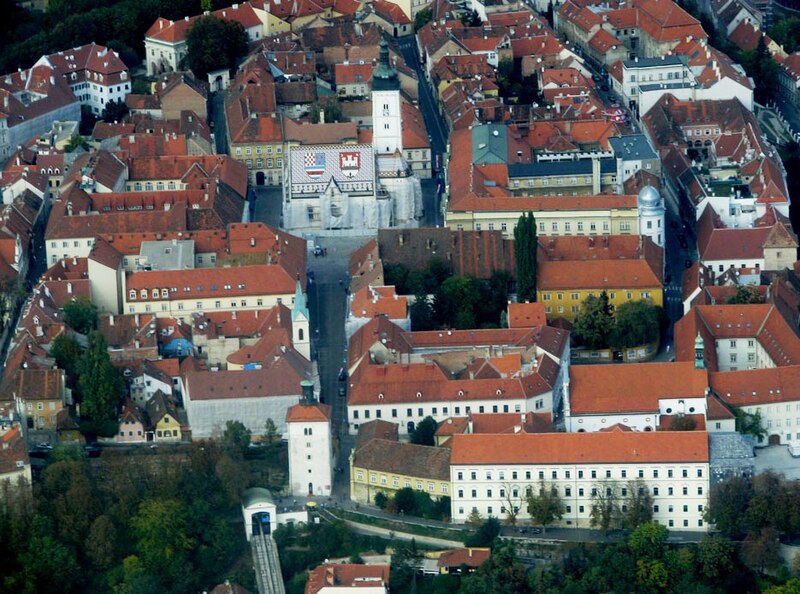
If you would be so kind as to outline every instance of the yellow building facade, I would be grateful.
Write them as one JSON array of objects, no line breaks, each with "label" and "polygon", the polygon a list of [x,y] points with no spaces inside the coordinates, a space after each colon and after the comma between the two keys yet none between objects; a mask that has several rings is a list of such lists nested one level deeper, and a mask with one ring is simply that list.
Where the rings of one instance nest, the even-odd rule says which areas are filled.
[{"label": "yellow building facade", "polygon": [[477,198],[459,201],[458,210],[446,207],[445,223],[451,230],[479,231],[484,230],[501,230],[505,239],[513,239],[514,229],[521,215],[529,211],[533,212],[536,219],[539,234],[551,236],[636,235],[640,233],[636,196],[602,196],[509,198]]},{"label": "yellow building facade", "polygon": [[[537,290],[537,301],[543,303],[548,317],[561,318],[573,321],[580,312],[581,304],[590,296],[600,297],[602,290],[592,289],[569,289],[561,290],[549,289],[547,290]],[[611,287],[606,289],[611,307],[615,308],[629,301],[644,300],[650,300],[654,305],[663,306],[663,290],[660,285],[647,288]]]},{"label": "yellow building facade", "polygon": [[384,439],[374,439],[355,449],[350,458],[350,496],[353,501],[372,504],[376,494],[381,493],[391,496],[400,489],[408,488],[427,493],[434,499],[451,495],[449,470],[450,450],[446,448],[424,446]]}]

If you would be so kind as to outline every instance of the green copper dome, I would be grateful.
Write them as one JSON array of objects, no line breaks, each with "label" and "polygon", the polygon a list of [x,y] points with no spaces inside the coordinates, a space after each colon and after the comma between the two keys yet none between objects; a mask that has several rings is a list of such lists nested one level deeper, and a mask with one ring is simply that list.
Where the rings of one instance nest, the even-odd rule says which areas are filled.
[{"label": "green copper dome", "polygon": [[379,64],[374,68],[372,79],[372,91],[396,91],[400,89],[400,84],[397,70],[389,64],[389,49],[387,41],[382,38],[380,42],[380,59]]}]

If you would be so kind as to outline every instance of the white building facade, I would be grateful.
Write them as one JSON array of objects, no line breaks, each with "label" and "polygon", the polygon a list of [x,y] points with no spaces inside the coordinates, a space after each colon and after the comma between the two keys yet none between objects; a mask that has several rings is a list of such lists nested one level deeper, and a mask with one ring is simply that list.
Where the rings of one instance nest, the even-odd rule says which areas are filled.
[{"label": "white building facade", "polygon": [[653,499],[653,519],[675,531],[704,531],[708,529],[703,517],[709,491],[709,461],[708,438],[706,432],[664,432],[640,433],[616,431],[590,434],[553,433],[549,434],[455,435],[453,439],[451,464],[452,502],[452,520],[462,524],[475,509],[484,517],[505,518],[509,504],[517,508],[517,519],[529,520],[525,498],[528,492],[538,490],[541,485],[556,490],[564,506],[563,516],[556,525],[583,528],[590,528],[592,509],[600,496],[612,499],[617,513],[625,514],[632,489],[647,489]]},{"label": "white building facade", "polygon": [[[333,452],[331,436],[331,406],[304,401],[288,409],[286,421],[287,428],[290,484],[291,493],[296,496],[331,496],[333,481]],[[313,391],[313,384],[309,387]]]}]

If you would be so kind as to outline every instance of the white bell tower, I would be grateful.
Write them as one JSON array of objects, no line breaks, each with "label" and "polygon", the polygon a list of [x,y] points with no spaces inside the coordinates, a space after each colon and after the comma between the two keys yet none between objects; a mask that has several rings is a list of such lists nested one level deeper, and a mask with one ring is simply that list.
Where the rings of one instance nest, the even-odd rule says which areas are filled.
[{"label": "white bell tower", "polygon": [[380,42],[380,62],[373,71],[372,86],[373,145],[377,154],[392,154],[396,151],[402,152],[403,148],[402,137],[402,125],[399,78],[397,70],[389,64],[389,50],[387,41],[382,38]]}]

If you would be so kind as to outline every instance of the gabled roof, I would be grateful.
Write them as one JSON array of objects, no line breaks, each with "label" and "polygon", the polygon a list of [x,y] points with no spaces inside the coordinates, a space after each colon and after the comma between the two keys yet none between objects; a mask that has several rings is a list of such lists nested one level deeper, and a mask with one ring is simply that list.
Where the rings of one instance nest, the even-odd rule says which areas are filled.
[{"label": "gabled roof", "polygon": [[570,410],[572,415],[627,413],[658,413],[660,398],[703,398],[708,385],[707,370],[695,369],[693,362],[641,363],[621,365],[570,366]]},{"label": "gabled roof", "polygon": [[397,474],[418,478],[442,481],[449,481],[450,473],[450,448],[419,445],[391,440],[374,439],[367,442],[354,452],[352,466],[378,472]]},{"label": "gabled roof", "polygon": [[708,438],[706,432],[635,432],[614,431],[608,432],[581,433],[453,435],[451,443],[451,465],[552,464],[625,463],[692,462],[701,463],[709,461]]},{"label": "gabled roof", "polygon": [[286,423],[295,422],[329,422],[331,418],[331,406],[316,402],[312,404],[306,404],[302,402],[292,406],[287,410],[286,419]]},{"label": "gabled roof", "polygon": [[711,387],[722,402],[731,406],[761,406],[786,402],[800,401],[800,364],[776,368],[718,372],[710,374]]},{"label": "gabled roof", "polygon": [[792,365],[800,365],[800,340],[792,329],[772,304],[718,304],[718,305],[697,305],[675,325],[675,356],[678,361],[693,361],[695,356],[695,338],[699,332],[705,345],[704,354],[706,365],[712,372],[718,370],[716,347],[716,340],[744,338],[756,339],[777,368]]}]

